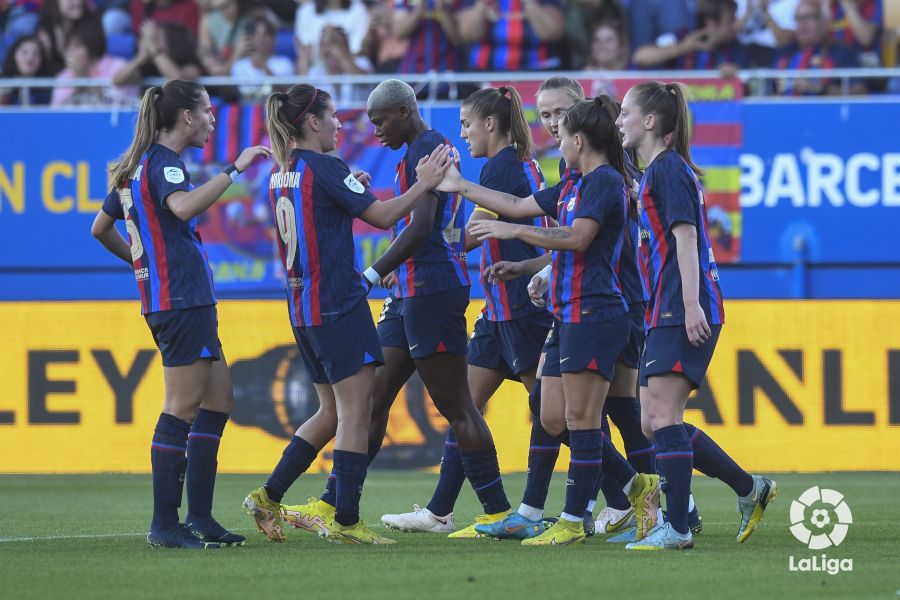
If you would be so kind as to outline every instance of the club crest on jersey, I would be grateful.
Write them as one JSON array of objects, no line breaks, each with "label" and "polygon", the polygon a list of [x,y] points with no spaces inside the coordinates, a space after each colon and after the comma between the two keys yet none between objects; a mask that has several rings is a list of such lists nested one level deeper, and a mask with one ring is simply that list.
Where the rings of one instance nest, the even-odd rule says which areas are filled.
[{"label": "club crest on jersey", "polygon": [[566,207],[567,211],[572,212],[570,211],[574,210],[576,201],[575,197],[572,197],[568,202]]},{"label": "club crest on jersey", "polygon": [[182,182],[185,180],[185,176],[183,170],[177,167],[165,167],[164,170],[164,176],[166,180],[171,183],[177,184]]},{"label": "club crest on jersey", "polygon": [[363,193],[365,189],[364,185],[357,180],[351,173],[344,180],[344,184],[352,191],[358,194]]}]

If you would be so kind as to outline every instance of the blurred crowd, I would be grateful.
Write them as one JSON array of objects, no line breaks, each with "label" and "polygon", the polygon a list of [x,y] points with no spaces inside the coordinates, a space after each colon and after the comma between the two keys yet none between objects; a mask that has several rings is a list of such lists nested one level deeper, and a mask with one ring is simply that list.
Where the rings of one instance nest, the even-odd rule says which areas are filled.
[{"label": "blurred crowd", "polygon": [[[816,69],[895,66],[898,32],[884,26],[883,0],[0,0],[0,54],[3,58],[2,77],[112,78],[113,87],[30,89],[28,103],[59,106],[135,102],[144,77],[193,78],[205,75],[238,77],[343,74],[510,71],[716,69],[725,77],[742,68]],[[783,79],[773,91],[785,95],[823,95],[843,92],[838,79]],[[220,96],[254,98],[271,91],[260,86],[238,84],[215,90]],[[341,102],[366,99],[367,87],[349,84],[328,90]],[[881,92],[885,81],[851,80],[849,93]],[[0,102],[7,105],[25,103],[18,89],[0,89]],[[440,94],[451,94],[450,86],[442,84]]]}]

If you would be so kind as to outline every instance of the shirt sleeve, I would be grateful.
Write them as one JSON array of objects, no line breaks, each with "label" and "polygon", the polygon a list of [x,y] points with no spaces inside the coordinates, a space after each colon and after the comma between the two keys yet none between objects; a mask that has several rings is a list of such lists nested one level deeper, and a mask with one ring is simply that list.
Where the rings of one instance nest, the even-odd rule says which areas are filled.
[{"label": "shirt sleeve", "polygon": [[110,217],[117,220],[125,220],[124,212],[120,201],[118,191],[112,188],[105,198],[102,205],[102,210]]},{"label": "shirt sleeve", "polygon": [[613,220],[616,213],[623,209],[622,186],[621,181],[616,182],[614,177],[607,177],[588,177],[583,180],[580,192],[580,199],[574,213],[574,219],[585,218],[591,219],[602,225]]},{"label": "shirt sleeve", "polygon": [[538,205],[546,214],[555,219],[558,215],[558,210],[557,208],[560,194],[565,181],[565,179],[555,185],[536,192],[533,195]]},{"label": "shirt sleeve", "polygon": [[341,208],[355,218],[366,210],[372,203],[377,201],[376,197],[361,183],[355,179],[346,164],[336,157],[329,157],[324,163],[324,171],[321,175],[317,173],[316,180],[322,184],[332,200]]},{"label": "shirt sleeve", "polygon": [[653,189],[660,198],[664,215],[669,231],[676,223],[683,222],[698,226],[697,209],[699,204],[698,191],[693,179],[686,171],[687,167],[679,160],[677,165],[672,162],[654,174]]},{"label": "shirt sleeve", "polygon": [[178,158],[167,158],[160,160],[155,160],[150,166],[150,173],[146,175],[150,177],[151,196],[162,208],[169,210],[166,200],[171,194],[177,191],[187,192],[191,190],[190,178],[183,162]]}]

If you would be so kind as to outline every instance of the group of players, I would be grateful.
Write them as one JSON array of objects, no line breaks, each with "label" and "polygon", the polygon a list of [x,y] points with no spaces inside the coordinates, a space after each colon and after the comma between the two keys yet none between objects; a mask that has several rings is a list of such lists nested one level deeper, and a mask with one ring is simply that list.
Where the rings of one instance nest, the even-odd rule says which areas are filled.
[{"label": "group of players", "polygon": [[[724,481],[738,494],[739,543],[752,533],[778,490],[772,480],[748,474],[702,431],[682,420],[688,396],[704,377],[725,317],[710,241],[699,173],[690,156],[686,97],[678,84],[642,83],[628,91],[620,106],[605,95],[587,100],[578,81],[554,76],[542,83],[535,99],[543,127],[560,143],[560,183],[548,188],[536,160],[520,96],[513,87],[486,88],[469,95],[460,108],[461,135],[473,157],[487,157],[477,185],[460,176],[457,152],[421,119],[412,87],[396,79],[380,83],[367,100],[368,115],[383,146],[407,149],[397,168],[394,199],[379,202],[370,191],[368,174],[352,171],[332,153],[341,126],[332,97],[311,85],[298,85],[268,98],[266,123],[272,148],[249,147],[221,174],[195,189],[179,156],[185,148],[204,146],[215,122],[206,90],[196,83],[176,80],[144,93],[133,143],[112,170],[113,185],[91,231],[106,248],[133,266],[146,320],[163,357],[166,397],[151,445],[154,509],[148,540],[153,547],[207,548],[243,544],[244,538],[223,528],[211,514],[217,450],[233,401],[230,376],[218,337],[212,278],[195,221],[258,156],[275,158],[268,188],[286,280],[289,315],[300,356],[321,401],[317,413],[298,428],[266,483],[246,496],[244,507],[269,540],[284,541],[284,522],[339,543],[394,544],[359,520],[359,505],[367,469],[383,443],[391,404],[415,370],[449,426],[436,490],[427,507],[381,517],[385,526],[406,531],[445,532],[452,538],[516,538],[526,545],[564,545],[581,542],[596,530],[634,550],[689,549],[703,525],[690,492],[692,468]],[[505,378],[523,383],[533,415],[526,487],[521,504],[514,512],[505,493],[492,436],[481,413]],[[323,495],[301,506],[282,505],[284,494],[333,438],[333,468]],[[361,274],[356,264],[352,228],[355,217],[393,233],[390,249]],[[465,317],[470,285],[464,253],[480,245],[486,305],[469,338]],[[559,518],[544,518],[544,506],[561,443],[571,448],[565,504]],[[467,478],[485,513],[457,531],[452,509]],[[393,288],[375,328],[365,297],[375,284]],[[607,413],[622,433],[627,459],[610,442]],[[182,523],[177,513],[186,481],[189,512]],[[594,521],[593,506],[601,490],[607,505]],[[128,242],[113,228],[116,219],[125,219]],[[463,199],[478,205],[464,224]],[[665,493],[667,513],[660,511],[660,492]]]}]

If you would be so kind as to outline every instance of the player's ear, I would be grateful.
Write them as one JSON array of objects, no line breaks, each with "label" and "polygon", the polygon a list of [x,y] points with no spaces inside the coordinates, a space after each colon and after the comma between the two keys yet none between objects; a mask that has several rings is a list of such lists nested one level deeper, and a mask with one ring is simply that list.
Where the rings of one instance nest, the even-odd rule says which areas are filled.
[{"label": "player's ear", "polygon": [[485,121],[485,129],[489,132],[493,132],[496,123],[493,115],[489,115]]},{"label": "player's ear", "polygon": [[399,118],[404,121],[409,119],[411,112],[408,106],[404,105],[401,105],[398,110]]},{"label": "player's ear", "polygon": [[191,110],[187,109],[186,108],[183,112],[183,120],[188,127],[192,124],[192,119]]}]

